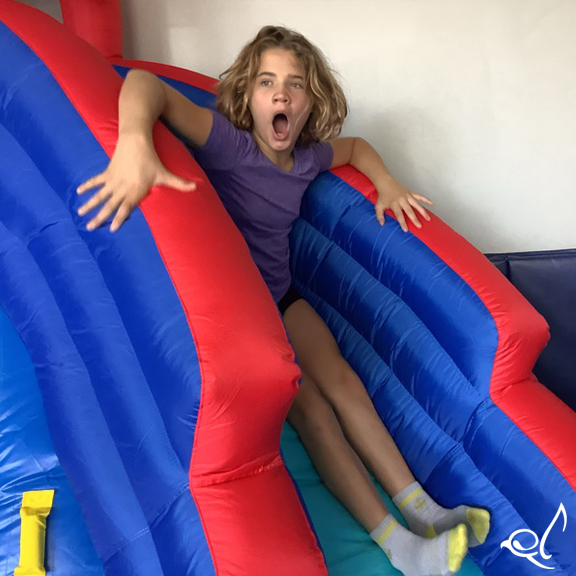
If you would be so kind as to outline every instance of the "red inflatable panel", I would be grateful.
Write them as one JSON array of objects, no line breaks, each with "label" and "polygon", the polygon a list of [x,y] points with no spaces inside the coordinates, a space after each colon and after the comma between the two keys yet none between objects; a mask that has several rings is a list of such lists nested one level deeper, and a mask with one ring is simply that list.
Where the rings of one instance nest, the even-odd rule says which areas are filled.
[{"label": "red inflatable panel", "polygon": [[121,9],[119,0],[60,0],[63,20],[64,24],[76,34],[88,42],[106,58],[121,57],[123,53]]}]

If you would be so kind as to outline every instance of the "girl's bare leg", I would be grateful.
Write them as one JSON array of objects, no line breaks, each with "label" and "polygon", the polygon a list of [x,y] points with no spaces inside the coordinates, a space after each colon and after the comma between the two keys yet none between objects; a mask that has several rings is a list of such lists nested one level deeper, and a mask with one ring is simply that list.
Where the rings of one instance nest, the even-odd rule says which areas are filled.
[{"label": "girl's bare leg", "polygon": [[[386,553],[392,564],[407,576],[449,576],[458,571],[467,549],[466,527],[461,524],[429,540],[420,537],[403,528],[390,514],[372,483],[365,467],[343,432],[343,423],[346,422],[361,449],[375,460],[384,459],[378,464],[382,467],[385,488],[392,496],[415,480],[392,439],[378,417],[360,381],[347,364],[343,365],[336,345],[323,321],[319,324],[315,318],[294,330],[294,323],[310,317],[304,301],[297,301],[285,312],[285,321],[302,370],[301,387],[287,417],[298,433],[317,471],[326,485]],[[348,395],[349,406],[340,408],[339,412],[344,414],[353,413],[353,417],[338,417],[334,409],[317,388],[317,383],[307,370],[311,364],[319,379],[328,386],[327,378],[334,378],[339,386],[353,386],[354,395]],[[303,346],[316,351],[326,374],[313,363],[309,364],[309,355],[303,363],[299,350]],[[298,304],[303,313],[289,314]],[[363,396],[355,389],[360,382]],[[354,375],[355,379],[346,379],[349,372]]]},{"label": "girl's bare leg", "polygon": [[293,303],[285,312],[284,322],[300,367],[316,385],[319,391],[332,407],[349,442],[365,465],[374,475],[390,496],[393,496],[415,481],[414,477],[397,447],[395,442],[381,421],[362,382],[340,353],[338,346],[329,329],[321,318],[305,300],[301,299]]},{"label": "girl's bare leg", "polygon": [[299,391],[288,415],[288,420],[297,432],[317,471],[328,488],[368,532],[372,531],[384,518],[389,513],[373,484],[364,466],[345,438],[340,425],[331,407],[319,392],[305,372],[303,372]]},{"label": "girl's bare leg", "polygon": [[490,528],[490,513],[484,509],[462,505],[454,509],[447,509],[438,505],[418,484],[391,436],[378,415],[359,377],[341,355],[337,344],[323,320],[306,301],[301,299],[293,303],[285,312],[284,321],[300,366],[331,406],[342,428],[345,437],[362,462],[373,474],[398,506],[413,532],[422,536],[434,536],[463,523],[467,526],[470,545],[475,546],[484,543]]}]

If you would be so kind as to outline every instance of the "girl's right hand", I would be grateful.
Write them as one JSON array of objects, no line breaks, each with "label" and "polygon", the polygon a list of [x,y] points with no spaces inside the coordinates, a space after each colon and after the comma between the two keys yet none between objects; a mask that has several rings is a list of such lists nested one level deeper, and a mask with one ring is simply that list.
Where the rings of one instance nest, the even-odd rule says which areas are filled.
[{"label": "girl's right hand", "polygon": [[140,136],[132,135],[128,136],[120,136],[114,153],[106,170],[100,174],[86,181],[77,188],[78,195],[97,187],[101,189],[77,210],[80,217],[97,206],[104,204],[97,215],[88,222],[87,229],[93,230],[101,225],[108,218],[115,213],[110,229],[111,233],[117,231],[131,212],[146,195],[153,186],[163,185],[185,192],[196,190],[196,183],[184,180],[168,171],[161,162],[154,149],[152,142]]}]

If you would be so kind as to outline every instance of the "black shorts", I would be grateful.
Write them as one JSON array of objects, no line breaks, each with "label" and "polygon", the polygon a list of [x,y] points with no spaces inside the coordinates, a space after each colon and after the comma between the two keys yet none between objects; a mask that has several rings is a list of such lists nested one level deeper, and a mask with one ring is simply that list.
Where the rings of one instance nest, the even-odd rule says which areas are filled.
[{"label": "black shorts", "polygon": [[296,301],[303,298],[295,288],[292,284],[291,284],[285,295],[281,298],[277,305],[278,308],[282,316],[284,315],[288,307]]}]

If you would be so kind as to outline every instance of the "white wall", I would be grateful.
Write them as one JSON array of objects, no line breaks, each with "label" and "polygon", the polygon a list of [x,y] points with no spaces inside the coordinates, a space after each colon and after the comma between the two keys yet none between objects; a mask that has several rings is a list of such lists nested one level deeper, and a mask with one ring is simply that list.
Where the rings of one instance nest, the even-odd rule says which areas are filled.
[{"label": "white wall", "polygon": [[436,200],[435,212],[484,252],[521,251],[576,247],[576,91],[576,0],[123,0],[126,56],[172,64],[215,76],[229,65],[243,44],[265,23],[283,24],[303,32],[326,53],[342,77],[352,109],[344,134],[364,136],[379,150],[395,178]]}]

